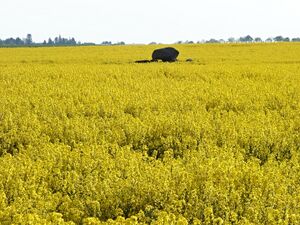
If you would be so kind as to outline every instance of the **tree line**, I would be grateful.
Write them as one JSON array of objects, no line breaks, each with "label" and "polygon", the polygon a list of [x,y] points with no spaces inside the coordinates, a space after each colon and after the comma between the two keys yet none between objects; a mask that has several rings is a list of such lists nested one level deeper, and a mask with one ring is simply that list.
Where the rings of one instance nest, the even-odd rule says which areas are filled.
[{"label": "tree line", "polygon": [[[258,37],[256,37],[254,38],[249,35],[242,37],[236,39],[236,38],[231,37],[226,40],[222,39],[214,39],[204,40],[196,42],[197,43],[261,43],[266,42],[264,43],[279,42],[300,42],[300,38],[292,38],[280,36],[272,37],[270,37],[264,40],[262,38]],[[177,44],[194,44],[194,42],[192,41],[187,41],[179,41],[175,43]]]},{"label": "tree line", "polygon": [[[13,38],[8,38],[4,40],[0,40],[0,47],[4,47],[23,46],[73,46],[80,45],[89,46],[96,45],[95,43],[91,42],[84,42],[76,41],[74,37],[70,38],[65,38],[60,35],[59,36],[54,38],[55,39],[50,38],[40,43],[36,42],[34,42],[31,34],[27,34],[26,38],[19,38],[21,37]],[[125,45],[125,42],[121,41],[122,42],[113,43],[110,41],[104,41],[99,45]]]},{"label": "tree line", "polygon": [[54,38],[53,41],[50,37],[47,41],[45,39],[42,43],[38,43],[34,42],[31,34],[27,34],[26,38],[22,38],[22,40],[20,37],[14,38],[8,38],[4,40],[1,40],[0,38],[0,46],[41,46],[43,45],[48,46],[67,45],[76,45],[78,44],[75,39],[76,38],[64,38],[59,35],[59,36]]},{"label": "tree line", "polygon": [[[4,40],[0,40],[0,47],[27,46],[72,46],[81,45],[85,46],[100,45],[125,45],[124,41],[114,43],[110,41],[104,41],[100,44],[96,44],[92,42],[84,42],[76,41],[74,37],[70,38],[66,38],[59,36],[52,39],[50,38],[40,43],[34,42],[31,34],[27,34],[26,38],[19,38],[21,37],[13,38],[8,38]],[[238,38],[229,37],[227,40],[223,39],[217,39],[211,38],[213,39],[199,41],[195,42],[187,40],[188,41],[179,41],[174,44],[193,44],[198,43],[196,44],[203,43],[261,43],[266,42],[264,43],[279,42],[300,42],[300,38],[292,38],[280,36],[272,37],[268,38],[264,40],[258,36],[254,38],[249,35]],[[152,42],[148,44],[157,44],[156,42]]]}]

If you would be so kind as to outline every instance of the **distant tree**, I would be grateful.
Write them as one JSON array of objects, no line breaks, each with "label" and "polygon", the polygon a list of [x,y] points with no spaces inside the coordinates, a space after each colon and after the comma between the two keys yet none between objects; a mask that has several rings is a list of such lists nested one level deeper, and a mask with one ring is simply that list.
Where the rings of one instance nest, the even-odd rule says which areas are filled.
[{"label": "distant tree", "polygon": [[75,38],[73,37],[69,40],[69,44],[72,45],[76,45],[77,44]]},{"label": "distant tree", "polygon": [[248,35],[244,37],[240,37],[239,40],[241,42],[247,42],[245,43],[253,42],[253,38],[249,35]]},{"label": "distant tree", "polygon": [[112,45],[112,42],[110,41],[104,41],[100,44],[103,45]]},{"label": "distant tree", "polygon": [[33,43],[32,36],[31,34],[27,34],[25,41],[26,46],[27,45],[31,45]]},{"label": "distant tree", "polygon": [[76,45],[80,43],[77,43],[74,37],[70,38],[63,38],[60,34],[59,36],[54,38],[54,41],[52,41],[50,37],[48,40],[48,45]]},{"label": "distant tree", "polygon": [[289,42],[290,40],[291,39],[287,37],[285,38],[281,36],[278,36],[274,38],[274,41],[279,42]]},{"label": "distant tree", "polygon": [[188,41],[188,40],[184,43],[187,44],[194,44],[194,42],[192,41]]},{"label": "distant tree", "polygon": [[273,39],[275,42],[289,42],[290,40],[291,39],[287,37],[285,38],[282,36],[278,36]]},{"label": "distant tree", "polygon": [[60,41],[60,45],[67,45],[68,44],[68,40],[66,38],[62,38],[60,35],[59,39],[60,39],[59,43]]},{"label": "distant tree", "polygon": [[245,38],[246,42],[253,42],[253,38],[249,35],[248,34]]},{"label": "distant tree", "polygon": [[206,42],[207,41],[203,39],[199,41],[197,41],[197,44],[201,44]]},{"label": "distant tree", "polygon": [[59,36],[54,38],[54,44],[57,45],[62,45],[62,39],[60,34]]},{"label": "distant tree", "polygon": [[60,36],[59,34],[58,40],[58,44],[62,44],[63,41],[62,40],[61,34]]},{"label": "distant tree", "polygon": [[219,43],[219,41],[215,39],[211,39],[205,42],[206,43]]},{"label": "distant tree", "polygon": [[290,42],[290,38],[288,37],[287,37],[282,40],[285,42]]},{"label": "distant tree", "polygon": [[125,42],[121,41],[122,42],[118,42],[113,45],[125,45]]},{"label": "distant tree", "polygon": [[257,37],[253,40],[256,42],[262,42],[262,39],[259,37]]},{"label": "distant tree", "polygon": [[284,41],[284,40],[283,36],[276,36],[276,37],[272,39],[276,42],[280,42]]},{"label": "distant tree", "polygon": [[9,38],[5,40],[4,41],[4,45],[8,45],[6,46],[13,45],[11,46],[16,45],[15,39],[13,38]]},{"label": "distant tree", "polygon": [[236,42],[235,38],[231,37],[229,39],[228,37],[228,42],[231,43],[232,43]]},{"label": "distant tree", "polygon": [[85,42],[83,43],[79,42],[76,44],[84,46],[92,46],[97,45],[95,43],[91,42]]},{"label": "distant tree", "polygon": [[54,45],[54,40],[53,42],[51,38],[49,38],[47,44],[50,45]]},{"label": "distant tree", "polygon": [[240,42],[245,42],[245,41],[244,37],[241,37],[237,40]]},{"label": "distant tree", "polygon": [[273,39],[272,38],[268,38],[264,41],[267,42],[273,42]]},{"label": "distant tree", "polygon": [[47,45],[47,41],[45,39],[43,42],[43,45]]},{"label": "distant tree", "polygon": [[295,42],[300,42],[300,38],[292,38],[292,40],[290,41]]},{"label": "distant tree", "polygon": [[15,39],[15,44],[18,45],[24,45],[25,44],[23,40],[18,37]]},{"label": "distant tree", "polygon": [[54,39],[54,44],[58,45],[59,43],[59,39],[60,38],[56,37]]},{"label": "distant tree", "polygon": [[0,45],[5,46],[3,45],[8,46],[20,46],[25,44],[25,42],[20,38],[18,36],[15,40],[14,38],[9,38],[4,40],[0,40]]},{"label": "distant tree", "polygon": [[149,45],[156,45],[158,43],[154,42],[150,42]]}]

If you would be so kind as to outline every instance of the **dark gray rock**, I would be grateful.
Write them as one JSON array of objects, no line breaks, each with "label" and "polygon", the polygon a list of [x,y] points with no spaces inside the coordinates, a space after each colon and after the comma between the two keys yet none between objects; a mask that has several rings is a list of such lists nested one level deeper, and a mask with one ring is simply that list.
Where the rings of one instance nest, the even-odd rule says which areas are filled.
[{"label": "dark gray rock", "polygon": [[166,48],[157,49],[153,51],[152,56],[152,61],[156,61],[161,60],[164,62],[173,62],[177,61],[177,58],[179,54],[179,51],[174,48],[170,47],[166,47]]}]

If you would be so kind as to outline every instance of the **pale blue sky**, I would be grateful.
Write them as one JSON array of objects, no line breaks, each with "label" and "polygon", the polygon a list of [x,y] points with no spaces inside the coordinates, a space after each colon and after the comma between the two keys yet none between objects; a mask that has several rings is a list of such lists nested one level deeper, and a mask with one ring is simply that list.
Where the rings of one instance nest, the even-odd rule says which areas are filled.
[{"label": "pale blue sky", "polygon": [[244,36],[248,34],[265,38],[280,35],[292,37],[300,37],[300,0],[205,0],[153,0],[149,1],[137,0],[37,0],[0,0],[0,38],[17,37],[25,37],[27,33],[32,33],[34,41],[41,41],[60,34],[64,37],[73,37],[81,41],[89,41],[99,43],[106,40],[115,42],[122,41],[129,43],[148,43],[152,41],[167,43],[173,43],[179,40],[189,40],[196,41],[211,38],[223,38]]}]

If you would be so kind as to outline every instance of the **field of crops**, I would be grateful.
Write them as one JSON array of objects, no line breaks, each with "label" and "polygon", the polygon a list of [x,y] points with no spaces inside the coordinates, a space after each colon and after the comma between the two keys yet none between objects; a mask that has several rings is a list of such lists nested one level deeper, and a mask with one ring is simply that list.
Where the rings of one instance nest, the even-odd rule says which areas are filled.
[{"label": "field of crops", "polygon": [[[0,225],[53,224],[115,225],[120,224],[185,225],[189,224],[222,225],[300,225],[300,43],[275,44],[256,44],[174,45],[181,52],[177,63],[165,63],[135,64],[134,60],[150,58],[152,51],[160,46],[65,47],[57,48],[0,48]],[[193,58],[193,62],[183,62],[187,58]]]}]

